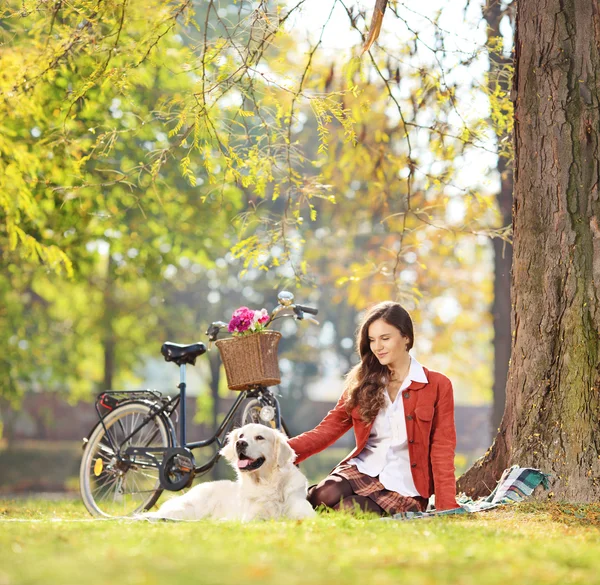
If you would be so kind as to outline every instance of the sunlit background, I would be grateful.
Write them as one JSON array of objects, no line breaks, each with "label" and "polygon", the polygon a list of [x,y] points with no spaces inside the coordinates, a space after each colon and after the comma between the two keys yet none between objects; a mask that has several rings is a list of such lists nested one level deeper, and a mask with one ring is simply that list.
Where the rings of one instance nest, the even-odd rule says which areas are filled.
[{"label": "sunlit background", "polygon": [[[386,13],[380,38],[371,53],[381,75],[394,82],[389,94],[368,53],[359,72],[350,71],[362,41],[341,1],[305,0],[275,39],[272,60],[257,65],[255,75],[282,94],[295,89],[308,62],[312,66],[295,109],[291,137],[299,156],[293,163],[298,172],[326,184],[324,193],[287,232],[288,243],[273,241],[249,261],[232,247],[255,233],[268,240],[268,224],[284,211],[285,201],[268,186],[265,198],[230,181],[223,190],[210,179],[221,168],[194,167],[194,181],[184,181],[177,164],[163,176],[172,190],[163,205],[143,197],[125,209],[97,198],[86,213],[94,228],[78,241],[82,224],[61,225],[65,244],[72,246],[78,274],[73,280],[30,266],[3,276],[4,310],[15,316],[6,321],[5,345],[10,348],[5,385],[0,394],[0,494],[37,493],[76,494],[81,441],[95,422],[94,397],[105,388],[131,389],[150,388],[174,395],[179,378],[176,366],[165,363],[159,351],[162,343],[206,341],[204,332],[213,320],[227,320],[238,306],[273,309],[279,290],[292,290],[298,302],[319,308],[320,325],[282,321],[280,398],[284,417],[293,435],[314,427],[341,395],[344,375],[356,361],[354,334],[363,310],[372,303],[389,298],[402,302],[413,316],[416,336],[412,354],[426,367],[446,373],[454,384],[458,441],[456,464],[458,473],[488,448],[492,434],[490,420],[494,351],[492,343],[493,255],[490,233],[500,226],[495,200],[498,189],[496,135],[491,127],[486,78],[489,65],[481,1],[393,2],[397,15]],[[190,440],[208,437],[234,400],[215,349],[188,369]],[[355,116],[357,139],[365,151],[353,147],[335,120],[329,121],[328,149],[322,150],[311,95],[347,89],[349,77],[355,80],[358,92],[340,98]],[[198,75],[179,60],[180,50],[197,50],[191,27],[182,27],[165,40],[170,48],[156,58],[174,77],[158,73],[151,91],[160,93],[163,81],[174,92],[186,91],[186,82],[197,83]],[[131,128],[133,116],[142,116],[139,96],[106,89],[96,106],[116,128]],[[155,125],[143,139],[122,145],[119,157],[137,160],[171,143],[169,128]],[[311,481],[325,475],[353,445],[350,434],[303,466]],[[374,2],[348,3],[353,15],[366,11],[355,23],[364,32]],[[239,4],[222,0],[216,4],[220,18],[237,23]],[[28,140],[46,140],[51,125],[47,120],[27,127]],[[223,109],[240,107],[234,92],[219,103]],[[513,42],[509,22],[502,24],[506,48]],[[197,1],[199,27],[204,26],[202,3]],[[413,215],[403,224],[409,200]],[[409,180],[408,157],[416,164]],[[216,476],[228,474],[221,464]],[[409,132],[410,153],[403,132]]]}]

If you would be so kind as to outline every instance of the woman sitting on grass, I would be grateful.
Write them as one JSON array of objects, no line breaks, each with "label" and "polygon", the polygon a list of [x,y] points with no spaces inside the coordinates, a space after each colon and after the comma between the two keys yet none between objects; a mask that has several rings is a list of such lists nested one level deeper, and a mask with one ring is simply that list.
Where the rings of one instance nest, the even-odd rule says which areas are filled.
[{"label": "woman sitting on grass", "polygon": [[309,487],[308,499],[315,508],[321,505],[335,509],[353,509],[357,506],[362,510],[384,515],[410,511],[425,511],[430,496],[435,493],[436,510],[457,508],[454,463],[456,438],[452,384],[445,375],[424,368],[409,353],[414,341],[412,321],[407,311],[398,303],[382,302],[370,309],[364,318],[357,335],[357,346],[361,361],[348,373],[344,391],[337,404],[316,428],[291,439],[288,443],[296,453],[298,463],[328,447],[353,427],[357,446],[319,485]]}]

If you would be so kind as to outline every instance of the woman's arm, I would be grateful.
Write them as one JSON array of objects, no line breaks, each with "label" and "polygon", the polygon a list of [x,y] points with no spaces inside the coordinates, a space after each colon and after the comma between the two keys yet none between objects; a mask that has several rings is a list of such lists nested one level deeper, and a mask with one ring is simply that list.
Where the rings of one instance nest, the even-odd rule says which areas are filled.
[{"label": "woman's arm", "polygon": [[456,444],[456,432],[454,418],[454,405],[452,384],[445,376],[440,385],[440,394],[435,410],[433,421],[430,454],[434,485],[436,511],[461,507],[456,503],[456,486],[454,460]]},{"label": "woman's arm", "polygon": [[338,401],[336,405],[314,429],[301,434],[289,440],[288,443],[297,455],[295,463],[299,463],[311,456],[323,450],[332,444],[347,432],[352,426],[352,418],[345,408],[346,392],[342,396]]}]

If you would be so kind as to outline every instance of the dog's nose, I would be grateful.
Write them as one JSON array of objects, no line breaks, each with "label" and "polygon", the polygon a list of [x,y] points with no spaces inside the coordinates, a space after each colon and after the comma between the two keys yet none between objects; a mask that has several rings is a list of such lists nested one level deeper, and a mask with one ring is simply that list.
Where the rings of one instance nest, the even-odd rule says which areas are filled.
[{"label": "dog's nose", "polygon": [[238,454],[244,452],[247,447],[248,447],[248,443],[246,440],[240,439],[236,441],[236,450]]}]

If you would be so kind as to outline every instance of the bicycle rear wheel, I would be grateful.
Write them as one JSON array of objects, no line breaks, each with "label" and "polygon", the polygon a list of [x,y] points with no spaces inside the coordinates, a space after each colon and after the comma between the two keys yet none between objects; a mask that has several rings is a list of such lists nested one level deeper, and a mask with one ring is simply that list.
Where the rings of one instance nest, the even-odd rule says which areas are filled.
[{"label": "bicycle rear wheel", "polygon": [[[148,509],[157,501],[161,493],[158,467],[146,456],[136,455],[130,460],[124,456],[125,449],[130,446],[140,447],[165,448],[170,446],[168,427],[160,416],[153,417],[130,438],[123,445],[123,440],[135,430],[151,412],[150,406],[142,403],[129,403],[118,407],[103,419],[105,425],[99,424],[92,433],[85,448],[80,467],[80,492],[85,507],[93,516],[116,517],[128,516]],[[162,453],[156,453],[156,459],[160,462],[162,458]],[[111,445],[111,439],[117,450],[117,453]]]}]

